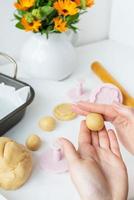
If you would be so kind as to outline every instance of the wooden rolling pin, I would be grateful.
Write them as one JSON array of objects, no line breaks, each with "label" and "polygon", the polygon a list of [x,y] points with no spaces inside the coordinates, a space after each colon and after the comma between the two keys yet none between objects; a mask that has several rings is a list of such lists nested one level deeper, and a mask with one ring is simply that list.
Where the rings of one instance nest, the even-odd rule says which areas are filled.
[{"label": "wooden rolling pin", "polygon": [[94,62],[93,64],[92,62],[91,68],[96,75],[105,83],[111,83],[118,87],[122,93],[123,97],[123,104],[127,105],[128,106],[134,107],[134,98],[131,96],[130,95],[117,80],[113,77],[112,76],[102,65],[102,64],[98,62]]}]

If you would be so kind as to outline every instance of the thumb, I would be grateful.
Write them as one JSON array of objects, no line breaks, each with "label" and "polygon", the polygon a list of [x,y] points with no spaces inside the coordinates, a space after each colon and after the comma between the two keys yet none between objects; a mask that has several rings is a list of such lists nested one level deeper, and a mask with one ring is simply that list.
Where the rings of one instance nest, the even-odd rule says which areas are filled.
[{"label": "thumb", "polygon": [[75,160],[79,159],[79,155],[76,150],[73,144],[68,140],[64,138],[60,138],[59,137],[58,142],[61,146],[63,148],[64,154],[69,164],[70,164]]},{"label": "thumb", "polygon": [[131,120],[134,118],[134,113],[133,109],[129,107],[119,103],[115,102],[113,104],[114,111],[115,109],[119,115],[120,113],[120,115],[125,117]]}]

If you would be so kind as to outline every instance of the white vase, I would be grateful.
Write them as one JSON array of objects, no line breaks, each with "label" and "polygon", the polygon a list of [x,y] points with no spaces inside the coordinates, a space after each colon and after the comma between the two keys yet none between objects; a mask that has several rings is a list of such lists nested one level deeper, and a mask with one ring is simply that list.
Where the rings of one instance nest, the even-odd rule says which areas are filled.
[{"label": "white vase", "polygon": [[60,80],[64,79],[70,75],[71,75],[74,70],[76,66],[76,56],[75,49],[69,40],[68,36],[64,34],[50,34],[48,40],[45,35],[36,34],[32,34],[29,39],[25,43],[22,49],[21,54],[21,64],[25,73],[31,77],[35,78],[39,78],[55,80]]}]

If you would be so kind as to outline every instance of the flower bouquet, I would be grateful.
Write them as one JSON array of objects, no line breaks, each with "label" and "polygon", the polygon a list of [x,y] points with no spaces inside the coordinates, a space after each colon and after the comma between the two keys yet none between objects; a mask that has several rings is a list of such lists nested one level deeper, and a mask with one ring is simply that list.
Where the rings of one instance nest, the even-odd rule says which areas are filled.
[{"label": "flower bouquet", "polygon": [[90,7],[94,4],[94,0],[17,0],[14,4],[16,11],[14,15],[17,20],[16,27],[20,29],[22,29],[26,31],[39,32],[42,34],[46,34],[48,38],[49,33],[58,33],[65,32],[70,29],[76,32],[78,28],[76,25],[78,22],[81,14],[82,14]]},{"label": "flower bouquet", "polygon": [[[26,31],[30,31],[38,34],[29,34],[30,37],[28,39],[23,45],[20,54],[20,59],[22,68],[26,74],[31,77],[55,80],[62,80],[68,77],[72,74],[77,65],[75,49],[70,40],[68,34],[64,34],[69,30],[73,30],[75,33],[78,29],[77,24],[80,18],[80,15],[84,13],[94,4],[94,0],[17,0],[14,4],[16,9],[14,15],[17,21],[16,26],[18,28]],[[49,35],[49,40],[47,39]],[[42,36],[46,35],[46,37]],[[61,33],[63,34],[56,34]]]}]

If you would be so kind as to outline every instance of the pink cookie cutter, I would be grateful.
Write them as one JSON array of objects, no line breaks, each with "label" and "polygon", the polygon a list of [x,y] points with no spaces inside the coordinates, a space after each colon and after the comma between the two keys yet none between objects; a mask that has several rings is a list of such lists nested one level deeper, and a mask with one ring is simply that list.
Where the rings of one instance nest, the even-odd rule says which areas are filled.
[{"label": "pink cookie cutter", "polygon": [[115,101],[116,102],[122,103],[123,101],[123,97],[121,91],[120,92],[119,88],[112,84],[106,83],[107,84],[103,84],[95,89],[91,91],[90,95],[89,102],[94,103],[107,104],[111,104]]},{"label": "pink cookie cutter", "polygon": [[65,159],[63,151],[61,147],[56,144],[53,145],[42,155],[40,164],[42,169],[47,172],[54,173],[63,173],[68,171],[68,165],[66,159]]},{"label": "pink cookie cutter", "polygon": [[79,80],[81,81],[78,81],[76,86],[68,92],[68,97],[74,102],[82,101],[86,101],[89,100],[89,92],[85,91],[84,86],[84,82],[86,81],[82,80]]}]

